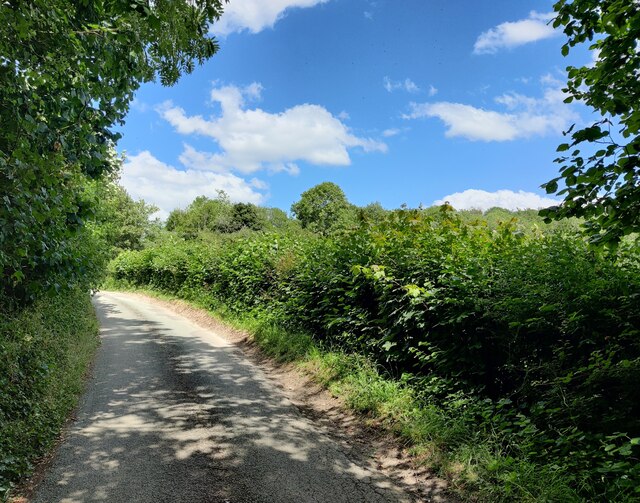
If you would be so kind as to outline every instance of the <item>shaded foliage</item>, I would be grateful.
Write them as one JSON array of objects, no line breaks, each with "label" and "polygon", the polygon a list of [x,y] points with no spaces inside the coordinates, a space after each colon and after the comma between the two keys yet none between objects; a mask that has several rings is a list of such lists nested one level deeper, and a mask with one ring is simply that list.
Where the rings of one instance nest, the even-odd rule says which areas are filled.
[{"label": "shaded foliage", "polygon": [[167,85],[174,84],[182,73],[188,73],[217,51],[217,43],[208,33],[208,25],[220,16],[222,5],[219,0],[196,0],[192,2],[129,0],[104,1],[34,0],[29,2],[10,0],[0,4],[0,23],[4,30],[0,42],[0,203],[0,272],[4,295],[22,302],[34,299],[41,292],[58,290],[82,279],[81,258],[75,248],[77,234],[93,210],[82,188],[86,177],[94,179],[115,168],[111,160],[111,148],[119,136],[112,128],[122,123],[135,91],[141,83],[157,79]]},{"label": "shaded foliage", "polygon": [[230,222],[229,231],[233,232],[238,231],[243,229],[247,229],[256,231],[264,228],[265,223],[261,221],[259,212],[256,206],[250,203],[237,203],[233,205]]},{"label": "shaded foliage", "polygon": [[73,408],[82,389],[84,374],[98,344],[98,324],[87,292],[75,289],[65,291],[52,299],[38,299],[33,306],[17,312],[0,309],[0,500],[12,484],[31,471],[33,462],[44,455],[58,437],[59,431]]}]

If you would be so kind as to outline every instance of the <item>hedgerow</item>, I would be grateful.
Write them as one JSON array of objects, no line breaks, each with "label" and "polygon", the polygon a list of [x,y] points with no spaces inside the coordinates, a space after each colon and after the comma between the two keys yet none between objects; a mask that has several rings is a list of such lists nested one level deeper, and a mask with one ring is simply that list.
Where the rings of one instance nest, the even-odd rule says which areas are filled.
[{"label": "hedgerow", "polygon": [[61,427],[76,403],[77,398],[83,387],[83,377],[98,344],[98,325],[87,292],[80,289],[65,290],[55,297],[40,299],[26,309],[0,311],[0,500],[7,494],[12,484],[31,472],[35,460],[46,453],[58,435]]},{"label": "hedgerow", "polygon": [[[462,463],[458,479],[490,500],[631,500],[640,494],[640,386],[640,253],[631,239],[614,252],[592,248],[578,234],[558,228],[549,232],[519,228],[515,222],[490,227],[480,220],[464,222],[445,206],[440,213],[398,209],[373,225],[364,221],[356,228],[325,237],[309,234],[258,233],[221,237],[208,243],[176,241],[142,251],[122,253],[110,266],[114,280],[167,292],[237,314],[249,311],[292,333],[309,334],[319,346],[363,355],[399,384],[383,381],[368,394],[396,396],[409,393],[412,405],[393,415],[394,429],[417,446],[429,442]],[[371,413],[381,403],[352,395],[353,407]],[[376,382],[370,374],[359,372],[362,379]]]}]

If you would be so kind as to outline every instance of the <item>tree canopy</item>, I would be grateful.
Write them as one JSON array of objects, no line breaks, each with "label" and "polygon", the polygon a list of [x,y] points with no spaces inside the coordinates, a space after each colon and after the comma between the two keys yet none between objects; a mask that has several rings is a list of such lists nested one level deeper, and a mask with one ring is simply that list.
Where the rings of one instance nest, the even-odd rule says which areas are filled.
[{"label": "tree canopy", "polygon": [[[595,57],[593,64],[580,67],[568,67],[567,97],[565,102],[582,101],[599,113],[601,117],[585,127],[577,128],[573,126],[565,133],[570,139],[556,149],[563,154],[556,160],[560,165],[560,175],[542,186],[549,192],[565,196],[563,204],[541,211],[549,220],[573,216],[585,217],[587,229],[595,243],[616,243],[623,235],[640,231],[640,109],[640,53],[638,46],[640,35],[640,3],[627,0],[559,0],[554,7],[557,14],[553,26],[563,28],[568,40],[562,47],[562,54],[567,55],[571,49],[588,41]],[[559,189],[559,182],[565,185]]]},{"label": "tree canopy", "polygon": [[92,231],[106,249],[105,253],[111,258],[119,252],[125,250],[138,250],[143,248],[146,242],[155,237],[160,232],[160,225],[158,219],[152,220],[151,216],[158,211],[158,208],[141,200],[134,201],[124,188],[118,184],[118,179],[114,176],[110,176],[89,183],[88,191],[94,198],[94,211],[90,224]]},{"label": "tree canopy", "polygon": [[351,206],[341,188],[333,182],[323,182],[302,193],[300,200],[292,205],[291,210],[300,222],[303,228],[307,228],[325,235],[337,227],[344,223],[344,220],[350,217],[349,213]]},{"label": "tree canopy", "polygon": [[167,231],[173,231],[187,239],[195,239],[203,233],[219,233],[226,234],[245,230],[258,231],[270,228],[287,228],[288,220],[287,216],[283,211],[276,208],[268,208],[258,207],[251,203],[232,203],[226,193],[220,190],[216,198],[211,199],[205,196],[197,196],[186,209],[176,209],[171,212],[166,220],[165,227]]},{"label": "tree canopy", "polygon": [[217,42],[209,33],[209,26],[222,12],[222,0],[194,0],[187,2],[168,0],[30,0],[8,0],[0,5],[0,22],[3,32],[0,42],[0,216],[0,271],[4,295],[32,298],[38,291],[56,289],[75,278],[78,271],[78,257],[73,244],[76,234],[93,211],[83,185],[86,180],[114,170],[112,147],[119,136],[112,128],[123,122],[134,93],[141,83],[159,79],[165,86],[175,83],[181,74],[190,72],[218,50]]}]

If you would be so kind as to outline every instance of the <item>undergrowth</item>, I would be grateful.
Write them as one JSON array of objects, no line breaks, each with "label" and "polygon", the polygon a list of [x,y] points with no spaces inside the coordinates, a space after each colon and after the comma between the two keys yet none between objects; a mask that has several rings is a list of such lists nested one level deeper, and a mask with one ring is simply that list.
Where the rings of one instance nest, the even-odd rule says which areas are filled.
[{"label": "undergrowth", "polygon": [[61,292],[57,297],[40,299],[25,309],[0,312],[0,501],[9,496],[12,485],[31,472],[34,461],[45,454],[57,437],[63,424],[76,403],[83,386],[85,373],[98,345],[98,324],[87,292],[73,290]]}]

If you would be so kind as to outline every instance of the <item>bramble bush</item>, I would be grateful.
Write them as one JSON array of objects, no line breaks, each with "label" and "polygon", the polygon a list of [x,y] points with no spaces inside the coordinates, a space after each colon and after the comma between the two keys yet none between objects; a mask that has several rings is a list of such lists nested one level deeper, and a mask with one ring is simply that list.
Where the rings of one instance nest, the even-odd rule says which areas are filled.
[{"label": "bramble bush", "polygon": [[547,232],[521,227],[513,219],[497,226],[462,218],[446,205],[439,212],[399,209],[372,223],[363,219],[357,227],[330,235],[266,233],[221,236],[206,243],[175,240],[155,248],[121,254],[110,266],[113,279],[137,286],[147,286],[236,312],[252,311],[264,314],[283,326],[310,335],[322,345],[364,355],[384,368],[387,374],[410,384],[426,409],[436,405],[458,421],[460,432],[485,431],[501,454],[502,461],[488,463],[483,476],[495,484],[518,484],[495,477],[517,465],[538,466],[567,480],[573,489],[589,499],[630,500],[640,489],[640,386],[640,256],[636,243],[628,239],[614,252],[592,248],[579,234],[560,227]]}]

